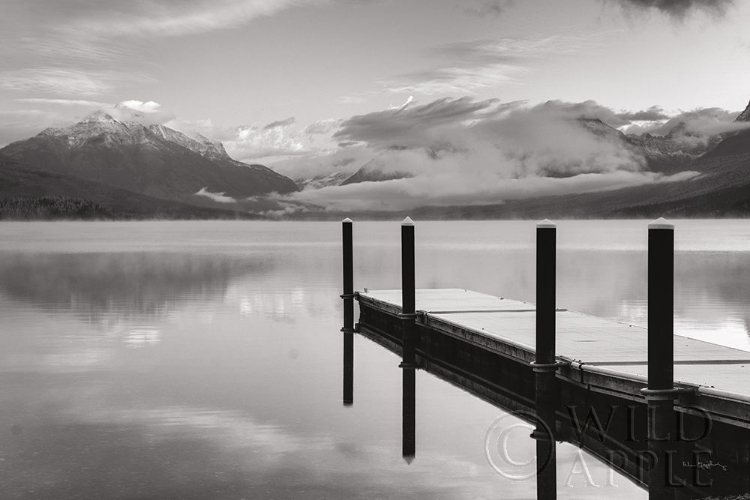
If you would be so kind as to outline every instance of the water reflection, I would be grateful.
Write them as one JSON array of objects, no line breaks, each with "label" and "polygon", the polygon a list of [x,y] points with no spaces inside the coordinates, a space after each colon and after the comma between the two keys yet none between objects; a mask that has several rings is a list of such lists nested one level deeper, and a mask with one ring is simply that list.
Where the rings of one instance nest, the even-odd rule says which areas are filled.
[{"label": "water reflection", "polygon": [[127,331],[125,335],[124,341],[127,346],[134,348],[138,348],[156,345],[161,341],[161,332],[158,328],[148,327],[143,327],[141,328],[133,328]]},{"label": "water reflection", "polygon": [[353,405],[354,363],[354,332],[342,332],[343,338],[343,402],[344,406],[349,406]]},{"label": "water reflection", "polygon": [[[357,342],[357,404],[342,410],[342,401],[353,401],[354,351],[340,335],[340,224],[238,223],[192,223],[0,225],[0,497],[12,499],[113,498],[200,499],[275,498],[529,498],[535,495],[535,482],[507,481],[487,464],[482,443],[498,409],[424,373],[418,391],[394,355],[369,342]],[[417,286],[461,287],[533,301],[533,224],[515,223],[419,224],[417,231]],[[561,250],[558,303],[563,307],[619,318],[640,314],[645,288],[645,265],[636,248],[619,245],[584,251],[581,244]],[[715,254],[699,251],[678,258],[678,318],[688,324],[727,325],[746,337],[746,303],[750,298],[747,253]],[[399,224],[369,223],[356,226],[355,289],[399,286]],[[572,482],[569,498],[601,498],[603,492],[570,470],[581,462],[576,448],[561,444],[558,448],[558,483]],[[611,498],[645,498],[618,475],[617,486],[604,492]],[[421,456],[407,468],[397,453],[407,451],[418,426]],[[603,488],[611,472],[587,458],[594,480]],[[625,224],[622,240],[645,231],[645,224]],[[582,226],[557,231],[585,241]],[[528,431],[518,456],[535,452]]]},{"label": "water reflection", "polygon": [[266,258],[238,258],[180,253],[105,253],[101,254],[77,253],[46,253],[42,254],[4,254],[0,260],[0,290],[7,298],[52,311],[71,310],[80,320],[100,324],[105,318],[110,320],[114,314],[123,318],[161,318],[171,310],[191,301],[200,301],[224,295],[232,278],[263,275],[272,272],[273,261]]},{"label": "water reflection", "polygon": [[402,456],[408,464],[411,464],[415,457],[416,453],[416,407],[415,376],[416,369],[409,367],[402,367]]}]

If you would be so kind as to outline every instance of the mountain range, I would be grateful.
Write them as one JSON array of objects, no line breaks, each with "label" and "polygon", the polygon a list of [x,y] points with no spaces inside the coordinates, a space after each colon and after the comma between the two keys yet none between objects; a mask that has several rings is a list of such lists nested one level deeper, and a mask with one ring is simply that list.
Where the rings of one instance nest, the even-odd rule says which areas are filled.
[{"label": "mountain range", "polygon": [[[62,208],[93,217],[138,218],[253,218],[281,207],[275,196],[302,190],[411,177],[388,165],[386,156],[377,154],[357,165],[345,159],[337,164],[342,168],[307,179],[290,179],[262,165],[249,165],[230,158],[222,144],[200,135],[191,137],[163,125],[147,124],[137,115],[120,119],[100,110],[69,127],[47,129],[35,136],[0,149],[0,217],[7,217],[11,206],[17,215],[31,209],[49,214],[49,207]],[[665,215],[680,216],[745,216],[750,214],[750,130],[706,136],[692,132],[680,122],[664,135],[627,135],[597,119],[580,117],[570,123],[597,137],[613,142],[643,160],[643,170],[665,175],[692,172],[675,180],[614,190],[503,201],[494,205],[428,207],[409,211],[418,218],[620,217]],[[317,207],[308,207],[294,216],[300,218],[337,218],[341,215]],[[394,218],[402,213],[359,212],[358,217]],[[750,104],[735,120],[750,123]],[[543,174],[552,177],[566,177],[572,173],[550,171]]]}]

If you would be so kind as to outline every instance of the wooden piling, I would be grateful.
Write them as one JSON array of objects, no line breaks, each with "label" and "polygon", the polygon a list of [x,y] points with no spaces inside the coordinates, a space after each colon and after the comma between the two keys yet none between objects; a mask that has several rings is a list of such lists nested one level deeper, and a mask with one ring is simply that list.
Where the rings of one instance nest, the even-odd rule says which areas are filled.
[{"label": "wooden piling", "polygon": [[415,229],[414,222],[408,217],[401,224],[402,271],[402,308],[403,314],[415,314]]},{"label": "wooden piling", "polygon": [[673,320],[674,282],[674,225],[661,217],[648,226],[648,361],[648,388],[643,391],[648,404],[648,428],[647,435],[649,455],[653,458],[648,474],[649,500],[673,499],[675,494],[671,458],[675,450],[675,430],[674,400],[676,393],[674,386],[674,353]]},{"label": "wooden piling", "polygon": [[555,362],[555,324],[556,302],[556,225],[547,219],[537,224],[536,277],[536,364],[551,364]]},{"label": "wooden piling", "polygon": [[354,329],[354,296],[353,273],[353,223],[351,219],[347,218],[342,221],[343,265],[343,293],[341,297],[344,301],[344,311],[343,315],[344,323],[342,331],[346,332],[353,333]]},{"label": "wooden piling", "polygon": [[538,422],[532,435],[536,441],[537,471],[537,500],[555,500],[557,486],[555,462],[556,448],[555,435],[557,400],[558,396],[556,375],[555,332],[556,297],[556,225],[547,219],[537,224],[536,285],[536,339],[535,360],[533,367],[535,374],[535,400]]},{"label": "wooden piling", "polygon": [[674,272],[674,225],[661,218],[649,224],[648,229],[648,386],[649,390],[673,389],[673,357],[674,341],[673,334]]}]

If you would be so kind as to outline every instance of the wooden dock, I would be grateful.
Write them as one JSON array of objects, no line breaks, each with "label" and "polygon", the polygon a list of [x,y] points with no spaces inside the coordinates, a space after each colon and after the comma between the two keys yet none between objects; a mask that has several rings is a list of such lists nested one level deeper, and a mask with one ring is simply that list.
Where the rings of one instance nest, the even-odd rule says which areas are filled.
[{"label": "wooden dock", "polygon": [[[356,332],[401,355],[403,372],[403,414],[404,458],[414,458],[414,370],[423,369],[532,423],[537,457],[537,500],[556,499],[556,441],[564,440],[581,446],[649,491],[649,500],[684,500],[750,493],[750,352],[674,335],[674,225],[663,218],[648,224],[648,325],[644,328],[558,308],[556,304],[556,225],[548,220],[537,223],[536,276],[536,304],[459,289],[415,290],[415,225],[409,217],[401,225],[401,289],[355,292],[353,282],[352,220],[343,220],[344,378],[344,403],[352,403],[352,335]],[[354,324],[354,300],[360,304],[359,323]]]},{"label": "wooden dock", "polygon": [[[419,324],[427,327],[427,332],[435,331],[458,337],[473,344],[527,363],[533,362],[535,353],[535,306],[531,303],[501,298],[462,289],[416,290],[416,306]],[[562,309],[557,309],[557,358],[571,363],[570,370],[578,373],[573,377],[582,381],[587,373],[601,373],[628,380],[644,388],[647,381],[647,328],[640,327]],[[750,415],[750,352],[676,335],[674,344],[675,382],[682,387],[693,387],[698,394],[710,395],[748,404],[743,413],[733,415],[740,425],[750,426],[746,421]],[[401,290],[379,290],[358,293],[359,302],[392,314],[401,314]],[[644,399],[640,394],[632,394],[639,399]]]},{"label": "wooden dock", "polygon": [[[557,438],[580,445],[647,488],[646,399],[641,390],[647,387],[647,329],[563,309],[556,311],[557,329],[557,359],[562,363],[555,373],[559,383],[560,400],[556,412]],[[419,367],[509,411],[534,411],[535,305],[460,289],[416,290],[417,363]],[[675,479],[684,478],[691,493],[684,498],[699,498],[722,491],[735,493],[750,491],[750,353],[719,345],[683,337],[675,337],[675,383],[681,391],[674,404],[685,439],[673,463]],[[372,290],[355,294],[361,309],[356,331],[401,355],[402,333],[401,290]],[[699,470],[698,484],[713,484],[708,490],[689,487],[696,475],[697,461],[722,465]],[[581,434],[584,421],[593,417],[598,419],[607,432],[605,437],[592,424]]]}]

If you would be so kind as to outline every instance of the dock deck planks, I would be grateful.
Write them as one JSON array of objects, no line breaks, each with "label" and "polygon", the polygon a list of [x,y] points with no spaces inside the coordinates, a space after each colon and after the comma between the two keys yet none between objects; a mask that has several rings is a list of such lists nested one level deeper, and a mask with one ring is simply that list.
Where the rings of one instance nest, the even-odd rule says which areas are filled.
[{"label": "dock deck planks", "polygon": [[[416,310],[425,312],[427,317],[487,337],[517,345],[533,351],[535,343],[535,306],[531,303],[505,299],[462,289],[425,289],[416,291]],[[557,355],[584,365],[604,366],[628,378],[643,380],[647,374],[647,332],[645,328],[565,310],[558,310],[556,318]],[[674,336],[675,382],[679,384],[713,388],[745,399],[750,398],[750,352],[680,336]],[[385,308],[395,313],[401,310],[401,290],[360,291],[360,296],[384,303]]]}]

